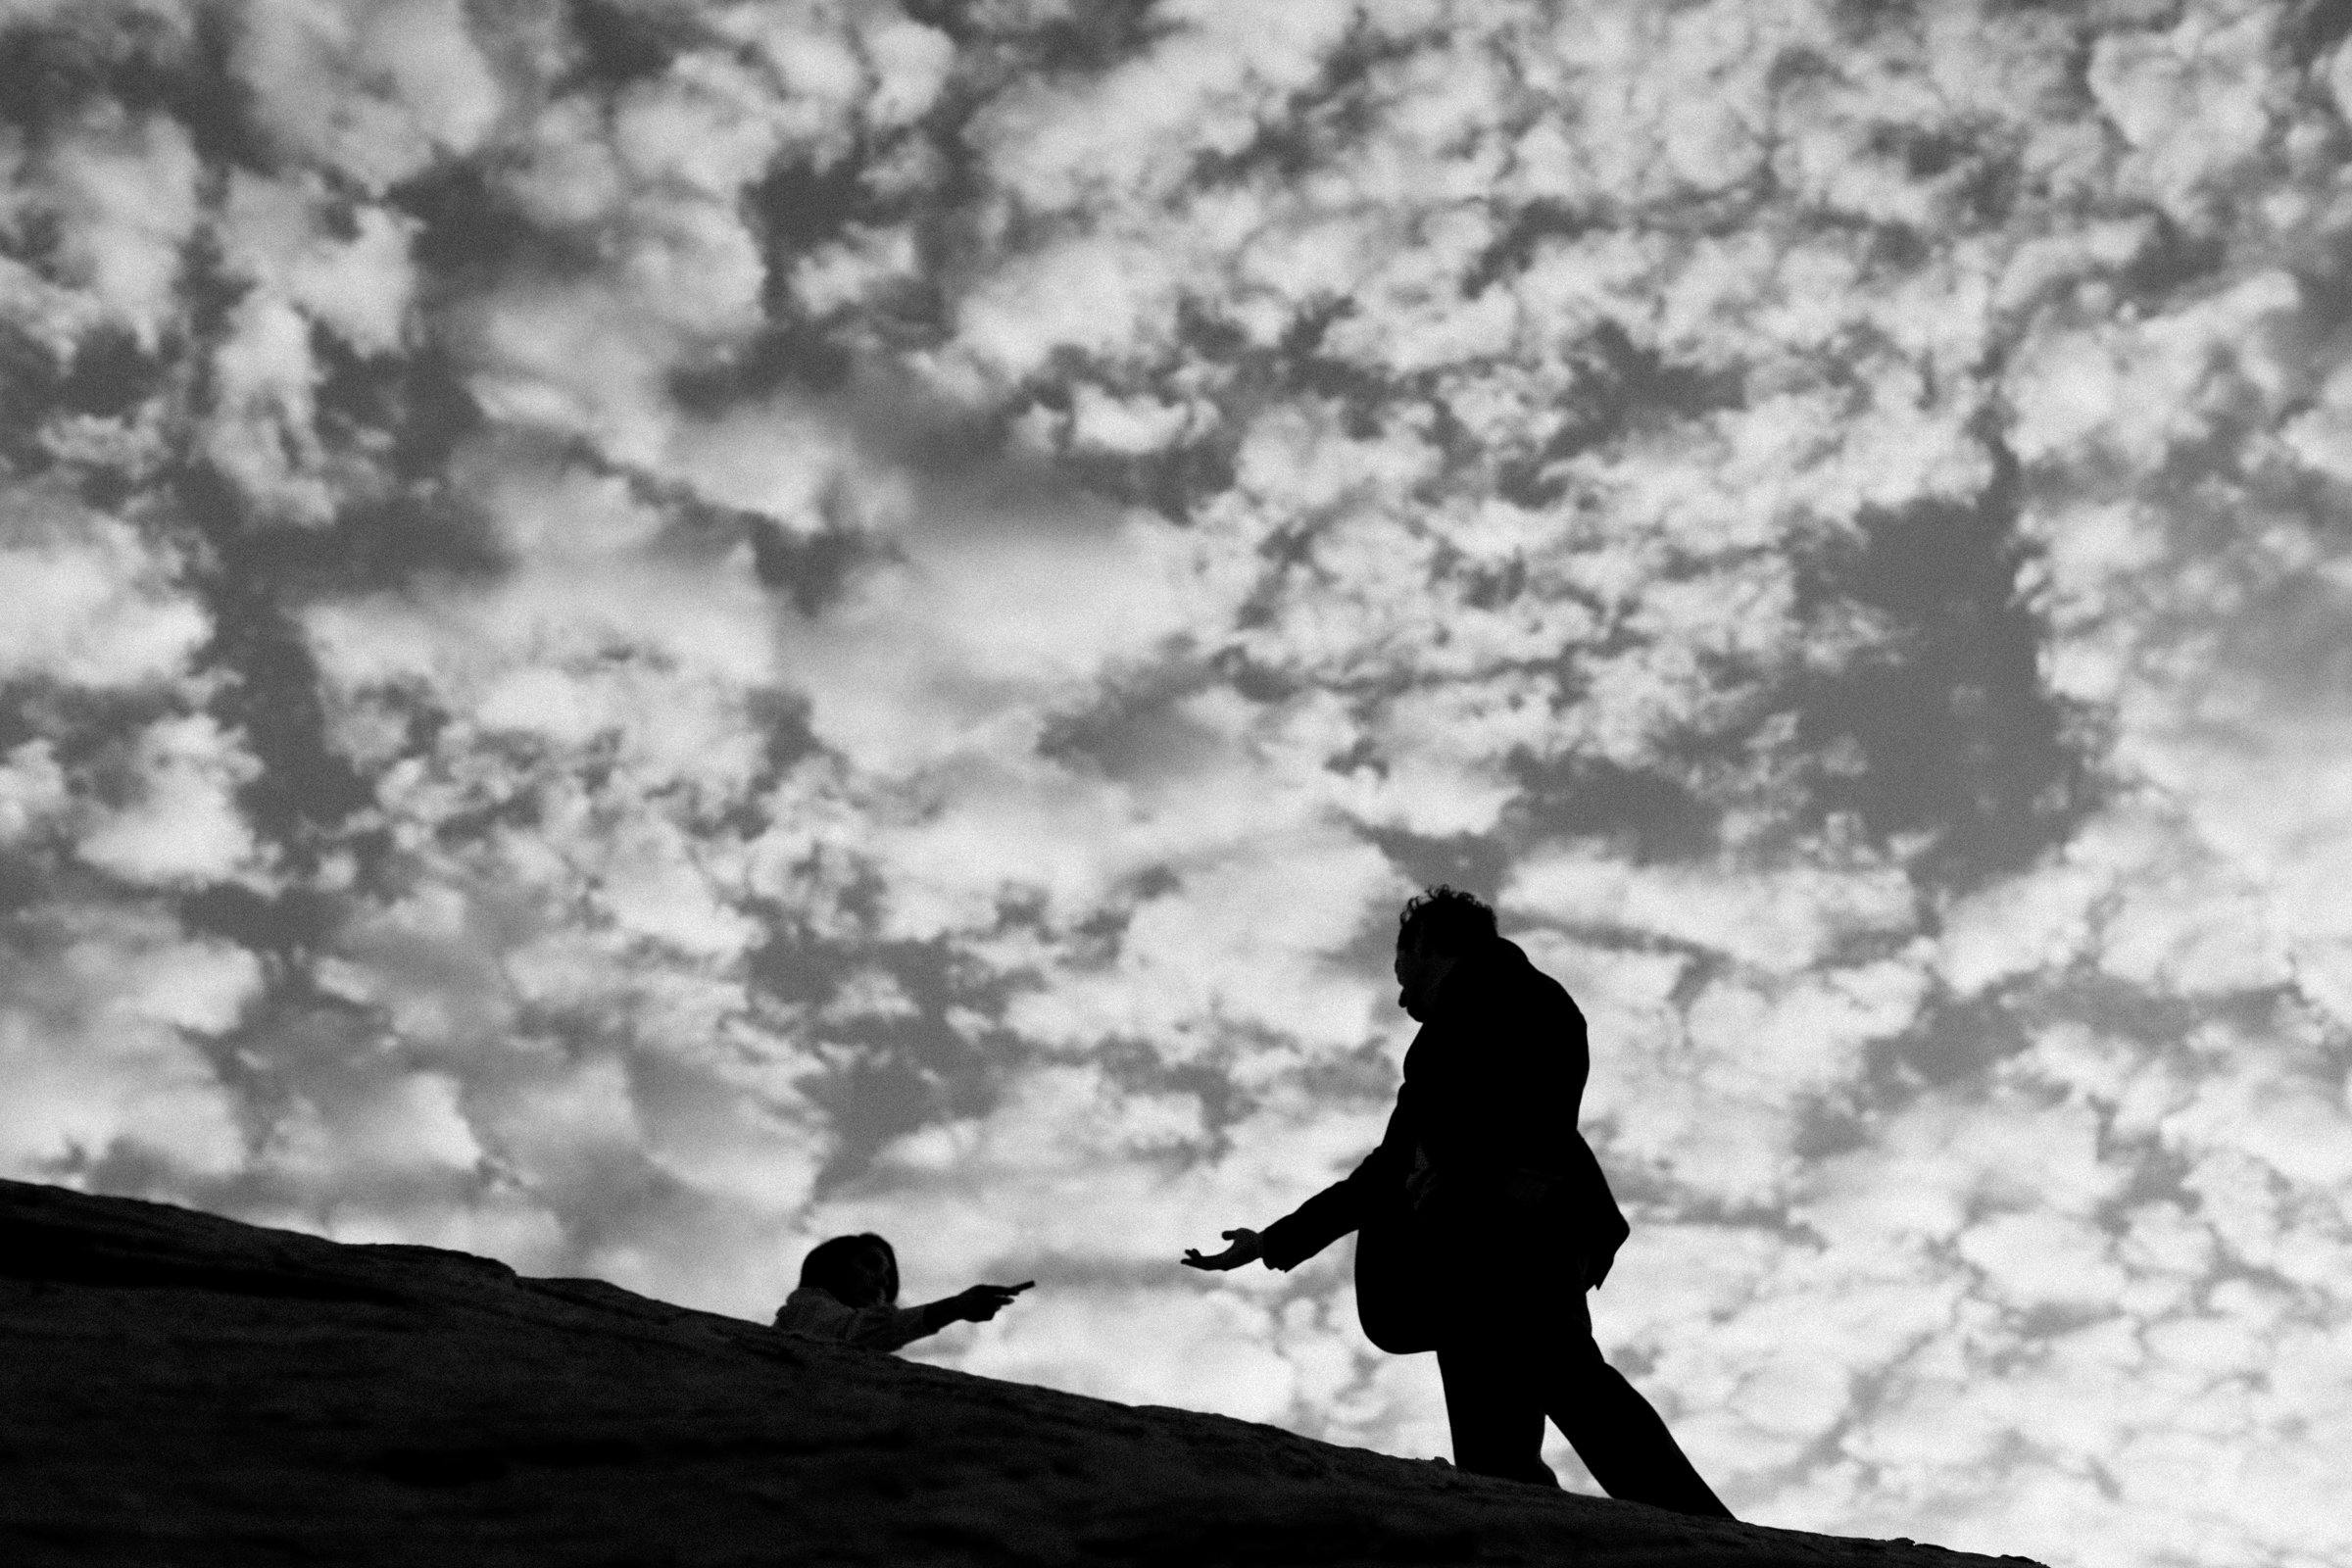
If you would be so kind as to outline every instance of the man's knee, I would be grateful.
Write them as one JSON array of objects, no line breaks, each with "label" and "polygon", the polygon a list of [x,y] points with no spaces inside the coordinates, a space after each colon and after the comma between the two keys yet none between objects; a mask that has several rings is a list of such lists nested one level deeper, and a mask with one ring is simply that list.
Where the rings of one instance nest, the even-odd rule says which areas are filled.
[{"label": "man's knee", "polygon": [[1539,1375],[1548,1384],[1588,1388],[1601,1387],[1622,1378],[1608,1362],[1594,1340],[1588,1335],[1567,1340],[1549,1348]]}]

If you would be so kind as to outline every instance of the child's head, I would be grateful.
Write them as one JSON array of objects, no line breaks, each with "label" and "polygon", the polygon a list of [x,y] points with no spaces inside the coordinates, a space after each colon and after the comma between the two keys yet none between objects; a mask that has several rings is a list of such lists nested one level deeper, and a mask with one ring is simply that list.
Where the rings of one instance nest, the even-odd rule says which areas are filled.
[{"label": "child's head", "polygon": [[876,1234],[862,1233],[832,1238],[816,1246],[805,1256],[799,1285],[822,1289],[845,1304],[856,1307],[895,1304],[900,1289],[898,1266],[892,1245]]}]

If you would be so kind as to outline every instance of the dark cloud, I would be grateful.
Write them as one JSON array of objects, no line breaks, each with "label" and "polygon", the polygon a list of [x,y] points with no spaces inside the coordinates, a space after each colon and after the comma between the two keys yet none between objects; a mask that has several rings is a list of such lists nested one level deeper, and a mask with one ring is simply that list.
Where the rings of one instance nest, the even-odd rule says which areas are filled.
[{"label": "dark cloud", "polygon": [[[757,992],[806,1011],[808,1033],[820,1042],[822,1062],[802,1085],[827,1117],[834,1145],[815,1186],[817,1197],[866,1176],[876,1153],[896,1139],[933,1123],[984,1114],[993,1104],[1015,1039],[995,1022],[1018,978],[990,973],[946,943],[841,942],[776,929],[749,960],[750,981]],[[878,981],[887,988],[864,1007],[857,995]]]},{"label": "dark cloud", "polygon": [[2084,749],[2091,737],[2085,714],[2048,690],[2039,663],[2047,633],[2020,579],[2031,549],[2017,527],[2019,493],[2015,463],[1996,451],[1994,482],[1969,508],[1936,502],[1863,517],[1856,549],[1835,552],[1818,564],[1815,592],[1856,605],[1884,628],[1882,650],[1805,695],[1798,743],[1817,757],[1855,747],[1858,766],[1829,773],[1815,784],[1820,808],[1853,810],[1882,841],[1924,832],[1935,840],[1915,863],[1927,883],[1962,889],[2028,868],[2097,807],[2097,789]]},{"label": "dark cloud", "polygon": [[625,4],[617,0],[569,0],[565,13],[571,35],[580,50],[579,79],[610,90],[662,74],[680,55],[705,37],[686,6]]}]

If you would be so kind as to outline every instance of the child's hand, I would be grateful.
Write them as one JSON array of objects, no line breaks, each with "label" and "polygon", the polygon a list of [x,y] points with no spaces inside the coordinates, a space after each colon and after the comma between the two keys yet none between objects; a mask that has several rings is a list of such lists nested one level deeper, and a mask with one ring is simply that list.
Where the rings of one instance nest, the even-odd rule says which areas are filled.
[{"label": "child's hand", "polygon": [[989,1321],[1022,1292],[1034,1287],[1035,1281],[1008,1286],[978,1284],[953,1298],[958,1318],[974,1322]]}]

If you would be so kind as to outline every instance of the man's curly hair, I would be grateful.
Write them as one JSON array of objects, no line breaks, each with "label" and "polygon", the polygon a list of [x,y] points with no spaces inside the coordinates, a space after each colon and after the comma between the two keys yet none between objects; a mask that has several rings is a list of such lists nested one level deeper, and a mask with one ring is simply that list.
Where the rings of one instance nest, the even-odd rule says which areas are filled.
[{"label": "man's curly hair", "polygon": [[1420,945],[1437,953],[1458,956],[1498,938],[1496,918],[1492,907],[1469,893],[1441,884],[1407,900],[1399,918],[1398,946]]}]

